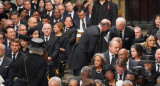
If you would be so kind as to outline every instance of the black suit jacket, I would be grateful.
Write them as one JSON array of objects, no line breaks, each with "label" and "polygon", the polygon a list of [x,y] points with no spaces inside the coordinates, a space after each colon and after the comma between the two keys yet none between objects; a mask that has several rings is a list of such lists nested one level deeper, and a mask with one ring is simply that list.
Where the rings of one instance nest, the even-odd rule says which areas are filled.
[{"label": "black suit jacket", "polygon": [[[124,81],[127,74],[127,70],[125,70],[124,75],[122,78],[123,82]],[[115,72],[115,78],[117,82],[118,80],[118,74],[116,70]]]},{"label": "black suit jacket", "polygon": [[[125,28],[124,35],[123,40],[122,38],[123,44],[123,46],[121,47],[128,49],[126,50],[130,50],[131,45],[134,43],[135,35],[135,34],[134,30],[126,26]],[[111,28],[110,31],[110,40],[112,40],[112,38],[116,37],[120,37],[120,33],[115,26]]]},{"label": "black suit jacket", "polygon": [[[77,17],[78,19],[78,15],[74,10],[73,19],[74,21]],[[70,16],[68,10],[66,14],[68,15],[66,16]]]},{"label": "black suit jacket", "polygon": [[53,60],[56,59],[59,53],[60,46],[59,45],[58,37],[54,36],[49,38],[51,39],[50,40],[47,44],[47,46],[45,46],[45,50],[48,52],[48,56],[52,58]]},{"label": "black suit jacket", "polygon": [[2,63],[0,67],[0,74],[3,78],[4,80],[8,78],[8,75],[9,69],[12,63],[12,59],[9,58],[5,56]]},{"label": "black suit jacket", "polygon": [[[78,18],[73,21],[75,26],[76,26],[77,29],[80,29],[80,19]],[[86,22],[85,20],[86,23],[85,24],[87,29],[90,25],[90,21],[89,17],[86,16],[85,18]]]},{"label": "black suit jacket", "polygon": [[[69,31],[66,31],[62,34],[68,39],[71,49],[73,46],[76,42],[77,29],[75,27],[71,26],[69,29]],[[66,29],[65,28],[65,30],[66,30]]]},{"label": "black suit jacket", "polygon": [[107,64],[105,65],[108,65],[114,68],[115,66],[116,61],[118,58],[118,56],[116,54],[114,60],[112,57],[113,62],[112,60],[111,65],[110,62],[109,51],[108,49],[105,53],[104,51],[104,55],[107,61]]},{"label": "black suit jacket", "polygon": [[[112,24],[115,24],[115,21],[117,17],[118,13],[118,8],[116,4],[114,2],[114,4],[110,2],[109,2],[106,0],[106,1],[103,5],[103,7],[100,3],[99,0],[98,1],[94,3],[92,10],[92,14],[90,22],[92,22],[89,24],[94,25],[95,25],[99,24],[102,19],[108,19],[112,22],[113,20],[114,23]],[[103,14],[103,16],[99,16],[102,14]],[[102,12],[104,13],[99,13]]]},{"label": "black suit jacket", "polygon": [[90,26],[89,28],[85,30],[85,31],[79,40],[74,46],[75,47],[73,47],[68,60],[69,67],[72,69],[80,69],[84,66],[88,65],[91,59],[95,53],[94,50],[95,52],[95,47],[97,43],[100,36],[100,30],[98,26]]},{"label": "black suit jacket", "polygon": [[[24,67],[23,65],[24,63],[24,58],[27,56],[23,53],[19,52],[16,58],[16,59],[11,66],[11,70],[10,68],[11,72],[9,74],[9,78],[13,79],[14,77],[23,78],[24,74],[24,69],[23,71]],[[10,58],[11,60],[12,58],[12,54],[11,56],[12,53],[11,52],[6,55],[6,56]]]}]

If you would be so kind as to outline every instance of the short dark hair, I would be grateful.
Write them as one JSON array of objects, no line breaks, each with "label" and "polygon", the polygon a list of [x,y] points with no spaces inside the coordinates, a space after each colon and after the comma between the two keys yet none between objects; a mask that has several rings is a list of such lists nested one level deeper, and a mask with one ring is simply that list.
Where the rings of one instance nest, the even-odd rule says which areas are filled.
[{"label": "short dark hair", "polygon": [[12,13],[11,11],[10,17],[13,15],[17,15],[17,17],[19,17],[19,13],[17,11],[13,11]]},{"label": "short dark hair", "polygon": [[7,29],[12,28],[13,29],[15,28],[11,26],[7,26],[5,30],[3,31],[6,33],[7,33]]},{"label": "short dark hair", "polygon": [[46,14],[45,14],[41,16],[41,19],[46,19],[50,20],[50,16]]},{"label": "short dark hair", "polygon": [[11,44],[13,42],[19,43],[20,46],[21,44],[18,38],[15,38],[11,40]]},{"label": "short dark hair", "polygon": [[116,60],[116,64],[121,67],[126,67],[127,60],[125,59],[119,58]]}]

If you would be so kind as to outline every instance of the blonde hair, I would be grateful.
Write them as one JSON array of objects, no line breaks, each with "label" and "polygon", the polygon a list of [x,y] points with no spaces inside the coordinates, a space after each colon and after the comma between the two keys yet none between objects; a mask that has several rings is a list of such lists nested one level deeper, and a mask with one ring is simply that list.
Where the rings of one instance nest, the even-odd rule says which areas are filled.
[{"label": "blonde hair", "polygon": [[146,40],[146,42],[140,43],[143,47],[149,49],[148,44],[149,40],[151,40],[151,38],[154,38],[154,47],[156,47],[155,39],[154,36],[150,35]]},{"label": "blonde hair", "polygon": [[62,22],[57,22],[53,25],[55,26],[56,25],[62,30],[60,31],[64,31],[64,26]]}]

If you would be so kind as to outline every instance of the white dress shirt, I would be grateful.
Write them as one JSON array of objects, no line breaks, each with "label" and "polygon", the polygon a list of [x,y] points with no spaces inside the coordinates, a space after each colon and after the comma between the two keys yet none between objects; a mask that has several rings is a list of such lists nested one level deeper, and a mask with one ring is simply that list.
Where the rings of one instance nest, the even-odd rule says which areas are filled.
[{"label": "white dress shirt", "polygon": [[0,59],[0,67],[3,61],[4,57],[3,55]]}]

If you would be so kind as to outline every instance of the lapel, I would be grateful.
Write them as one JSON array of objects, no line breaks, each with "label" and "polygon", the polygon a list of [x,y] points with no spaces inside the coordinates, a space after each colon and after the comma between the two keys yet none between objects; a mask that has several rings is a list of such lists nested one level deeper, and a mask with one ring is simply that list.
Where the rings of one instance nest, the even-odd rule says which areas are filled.
[{"label": "lapel", "polygon": [[3,61],[0,67],[0,74],[1,74],[5,67],[7,63],[7,59],[4,57]]}]

